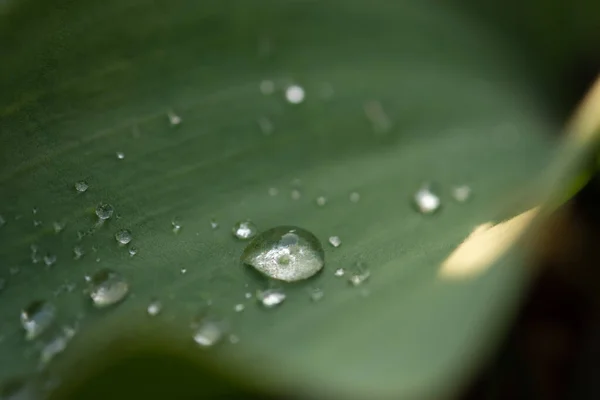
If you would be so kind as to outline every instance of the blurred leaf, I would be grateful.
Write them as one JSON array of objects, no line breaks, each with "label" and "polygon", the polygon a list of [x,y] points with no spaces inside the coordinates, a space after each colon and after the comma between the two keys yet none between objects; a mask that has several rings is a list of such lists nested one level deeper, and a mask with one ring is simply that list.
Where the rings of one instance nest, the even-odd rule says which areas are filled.
[{"label": "blurred leaf", "polygon": [[[48,3],[34,0],[8,6],[1,18],[0,115],[1,122],[0,213],[7,222],[0,230],[0,259],[6,284],[0,305],[2,331],[0,377],[29,372],[38,364],[37,344],[25,343],[17,319],[19,310],[36,297],[54,301],[60,313],[57,324],[79,324],[80,332],[56,367],[66,382],[86,380],[81,361],[94,370],[98,356],[116,337],[154,330],[157,323],[169,326],[174,355],[182,345],[189,356],[205,353],[193,346],[189,322],[211,302],[210,313],[223,319],[241,342],[213,349],[227,372],[276,392],[351,398],[406,398],[448,395],[462,383],[497,341],[527,279],[520,251],[511,252],[467,279],[438,278],[439,264],[480,224],[508,219],[532,207],[574,175],[582,149],[571,147],[537,185],[538,178],[558,148],[548,133],[556,129],[535,90],[509,45],[454,9],[420,2],[306,1],[222,1],[216,2],[128,0]],[[244,297],[267,284],[238,262],[245,243],[234,241],[230,229],[236,221],[249,218],[263,230],[278,225],[302,225],[326,243],[328,236],[339,235],[343,246],[326,249],[326,270],[313,280],[283,287],[289,297],[278,309],[266,311]],[[84,293],[84,276],[106,266],[121,272],[131,284],[133,294],[121,305],[105,310],[94,310]],[[425,180],[438,184],[443,208],[436,215],[422,216],[410,205],[412,196]],[[371,271],[371,280],[356,289],[332,274],[336,268],[352,269],[359,260]],[[283,89],[292,82],[304,86],[307,100],[297,106],[284,101]],[[102,201],[114,205],[115,213],[109,222],[95,229],[94,208]],[[132,257],[113,238],[118,229],[130,229],[138,254]],[[50,269],[30,261],[31,244],[58,259]],[[451,200],[451,187],[468,183],[474,198],[462,205]],[[162,356],[138,356],[125,370],[143,364],[164,366]],[[150,321],[145,308],[155,296],[163,301],[163,312]],[[324,300],[312,304],[307,289],[317,286],[325,291]],[[262,80],[273,80],[277,92],[265,96],[258,88]],[[83,179],[90,184],[86,193],[76,193],[74,183]],[[169,126],[169,111],[183,119],[179,126]],[[73,246],[86,250],[81,260],[73,260]],[[117,359],[126,344],[104,354]],[[54,221],[67,224],[60,233],[53,232]],[[329,201],[319,208],[314,200],[323,194]],[[88,383],[113,380],[102,373]],[[361,194],[357,204],[348,200],[352,191]],[[178,385],[171,373],[162,385]],[[247,303],[244,312],[234,312],[237,303]],[[266,119],[273,127],[269,135],[261,122]],[[296,201],[289,195],[294,188],[302,194]],[[213,217],[220,228],[210,229]],[[173,220],[182,227],[173,233]],[[56,289],[77,285],[74,291]]]}]

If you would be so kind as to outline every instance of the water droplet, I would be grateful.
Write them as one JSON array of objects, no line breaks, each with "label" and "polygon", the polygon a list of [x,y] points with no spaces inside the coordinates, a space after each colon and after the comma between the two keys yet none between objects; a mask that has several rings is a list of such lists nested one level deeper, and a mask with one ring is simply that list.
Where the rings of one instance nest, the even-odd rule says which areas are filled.
[{"label": "water droplet", "polygon": [[232,229],[233,235],[237,238],[241,240],[247,240],[252,238],[256,236],[258,232],[256,225],[252,222],[248,220],[242,221],[235,224]]},{"label": "water droplet", "polygon": [[201,320],[193,335],[193,340],[199,345],[203,347],[210,347],[214,345],[222,339],[223,333],[222,329],[217,322],[210,320],[206,319],[202,321]]},{"label": "water droplet", "polygon": [[350,276],[348,280],[350,284],[356,287],[361,285],[370,278],[370,270],[358,269],[357,271],[353,272]]},{"label": "water droplet", "polygon": [[257,119],[257,122],[261,131],[264,135],[269,135],[273,132],[274,128],[272,123],[271,120],[265,117],[261,117]]},{"label": "water droplet", "polygon": [[327,198],[323,196],[318,196],[316,200],[317,205],[321,207],[325,206],[327,203]]},{"label": "water droplet", "polygon": [[237,335],[233,334],[230,334],[228,338],[230,343],[232,344],[236,344],[239,343],[240,339]]},{"label": "water droplet", "polygon": [[301,228],[290,226],[280,226],[265,231],[252,240],[244,250],[241,259],[243,263],[251,266],[271,278],[286,281],[296,281],[306,279],[314,275],[324,267],[324,252],[320,242],[312,233]]},{"label": "water droplet", "polygon": [[275,92],[275,84],[273,81],[269,80],[264,80],[260,82],[260,91],[265,95],[269,95]]},{"label": "water droplet", "polygon": [[187,273],[187,269],[186,268],[182,268],[181,267],[180,272],[182,275]]},{"label": "water droplet", "polygon": [[95,212],[99,219],[104,220],[110,219],[113,214],[114,210],[113,206],[107,203],[102,203],[97,206]]},{"label": "water droplet", "polygon": [[392,123],[390,119],[379,101],[368,101],[364,106],[365,115],[371,123],[375,132],[381,134],[387,133],[392,127]]},{"label": "water droplet", "polygon": [[215,219],[211,219],[210,222],[211,229],[215,230],[218,229],[219,225],[217,221]]},{"label": "water droplet", "polygon": [[297,189],[292,189],[290,197],[294,200],[299,200],[301,197],[301,192]]},{"label": "water droplet", "polygon": [[56,309],[54,305],[46,301],[41,300],[37,300],[32,302],[21,311],[20,318],[22,326],[25,331],[25,338],[28,340],[32,340],[38,337],[48,329],[54,322],[56,315]]},{"label": "water droplet", "polygon": [[130,231],[126,229],[123,229],[118,231],[115,235],[115,238],[119,244],[125,245],[129,243],[132,239],[132,235]]},{"label": "water droplet", "polygon": [[159,314],[162,310],[162,303],[158,300],[157,299],[153,299],[149,304],[147,308],[147,314],[150,316],[155,316]]},{"label": "water droplet", "polygon": [[101,308],[115,304],[123,300],[129,292],[129,285],[125,279],[118,273],[110,269],[101,269],[92,276],[90,282],[90,296],[95,306]]},{"label": "water droplet", "polygon": [[44,223],[40,220],[33,220],[33,226],[35,227],[39,227]]},{"label": "water droplet", "polygon": [[241,312],[245,309],[245,305],[241,303],[234,305],[234,311],[237,312]]},{"label": "water droplet", "polygon": [[67,347],[70,338],[62,334],[60,334],[55,337],[49,342],[45,344],[40,353],[40,364],[42,367],[49,363],[53,359],[59,354],[63,352]]},{"label": "water droplet", "polygon": [[32,214],[35,215],[38,213],[38,209],[37,207],[33,207],[32,210]]},{"label": "water droplet", "polygon": [[59,233],[65,228],[66,224],[64,222],[60,222],[57,221],[53,222],[53,228],[55,233],[57,234]]},{"label": "water droplet", "polygon": [[268,189],[268,194],[273,197],[278,195],[279,191],[277,188],[273,187],[272,187]]},{"label": "water droplet", "polygon": [[43,259],[44,263],[47,267],[51,267],[54,263],[55,264],[57,260],[57,256],[52,254],[46,254]]},{"label": "water droplet", "polygon": [[180,125],[182,121],[182,118],[178,115],[173,112],[174,111],[168,111],[167,114],[169,121],[172,127]]},{"label": "water droplet", "polygon": [[292,85],[288,87],[287,88],[285,94],[286,100],[290,103],[294,104],[298,104],[304,101],[305,96],[305,92],[303,88],[301,86],[297,85]]},{"label": "water droplet", "polygon": [[246,294],[245,292],[245,297],[246,299],[250,299],[252,298],[252,294],[251,292],[247,292]]},{"label": "water droplet", "polygon": [[277,306],[283,302],[286,298],[285,293],[279,289],[270,289],[263,291],[258,291],[256,297],[263,306],[267,308],[273,308]]},{"label": "water droplet", "polygon": [[460,203],[464,203],[464,202],[468,201],[471,195],[471,189],[469,186],[465,185],[461,185],[452,188],[452,195],[455,200]]},{"label": "water droplet", "polygon": [[122,152],[116,152],[116,155],[117,159],[122,160],[125,158],[125,154]]},{"label": "water droplet", "polygon": [[85,181],[77,181],[74,186],[77,192],[82,193],[87,191],[89,187],[88,183]]},{"label": "water droplet", "polygon": [[324,292],[321,288],[311,288],[309,291],[309,295],[311,300],[315,302],[319,301],[323,298],[325,293]]},{"label": "water droplet", "polygon": [[130,246],[128,250],[128,252],[131,257],[135,256],[138,252],[138,251],[137,247],[133,246]]},{"label": "water droplet", "polygon": [[339,268],[335,270],[334,275],[334,276],[338,277],[342,277],[344,276],[346,271],[345,270],[344,268]]},{"label": "water droplet", "polygon": [[356,203],[360,201],[360,194],[357,192],[353,192],[349,195],[349,199],[352,203]]},{"label": "water droplet", "polygon": [[85,250],[80,246],[76,246],[73,248],[74,258],[76,260],[78,260],[82,258],[85,253]]},{"label": "water droplet", "polygon": [[177,234],[181,229],[182,227],[178,219],[176,218],[175,218],[171,221],[172,227],[172,231]]},{"label": "water droplet", "polygon": [[440,198],[430,189],[429,185],[425,185],[415,193],[414,197],[414,201],[417,208],[420,213],[425,214],[432,214],[440,208],[441,203]]},{"label": "water droplet", "polygon": [[342,243],[342,242],[339,236],[330,236],[328,240],[331,245],[336,248],[340,246]]}]

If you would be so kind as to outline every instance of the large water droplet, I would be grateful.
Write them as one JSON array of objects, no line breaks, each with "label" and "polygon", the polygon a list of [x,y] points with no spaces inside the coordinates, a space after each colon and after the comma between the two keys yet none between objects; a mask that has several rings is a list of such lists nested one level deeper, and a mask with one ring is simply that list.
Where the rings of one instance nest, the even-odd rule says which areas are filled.
[{"label": "large water droplet", "polygon": [[237,238],[243,240],[247,240],[252,238],[257,235],[258,231],[257,226],[252,222],[248,220],[235,223],[232,230],[233,235]]},{"label": "large water droplet", "polygon": [[119,230],[115,235],[115,238],[120,244],[125,245],[129,243],[132,239],[132,235],[130,231],[126,229],[121,229],[123,230]]},{"label": "large water droplet", "polygon": [[110,204],[106,203],[102,203],[97,206],[97,207],[95,211],[98,218],[102,220],[106,220],[110,218],[113,215],[114,209]]},{"label": "large water droplet", "polygon": [[429,185],[425,185],[415,193],[414,198],[414,202],[419,212],[423,214],[431,214],[435,212],[439,209],[441,205],[441,201],[438,195],[433,192]]},{"label": "large water droplet", "polygon": [[110,269],[101,269],[92,276],[90,280],[90,296],[95,306],[100,308],[115,304],[123,300],[129,292],[129,285],[125,279],[118,273]]},{"label": "large water droplet", "polygon": [[198,326],[195,331],[193,336],[193,340],[199,345],[203,347],[209,347],[214,345],[221,340],[223,335],[223,331],[217,322],[210,320],[206,319],[199,322]]},{"label": "large water droplet", "polygon": [[290,103],[294,104],[298,104],[304,101],[305,96],[305,92],[303,88],[301,86],[297,85],[290,85],[286,90],[285,94],[286,100]]},{"label": "large water droplet", "polygon": [[82,193],[88,190],[89,186],[86,181],[77,181],[74,186],[77,192]]},{"label": "large water droplet", "polygon": [[49,328],[55,320],[56,314],[56,309],[54,305],[46,301],[38,300],[32,302],[21,311],[20,317],[21,323],[25,331],[25,339],[30,340],[37,338]]},{"label": "large water droplet", "polygon": [[282,290],[278,289],[270,289],[263,291],[258,291],[256,297],[259,302],[266,308],[273,308],[281,304],[286,298],[286,294]]},{"label": "large water droplet", "polygon": [[324,267],[324,253],[321,243],[312,233],[301,228],[290,226],[281,226],[267,230],[259,235],[249,243],[242,254],[241,261],[271,278],[291,282],[306,279],[314,275]]}]

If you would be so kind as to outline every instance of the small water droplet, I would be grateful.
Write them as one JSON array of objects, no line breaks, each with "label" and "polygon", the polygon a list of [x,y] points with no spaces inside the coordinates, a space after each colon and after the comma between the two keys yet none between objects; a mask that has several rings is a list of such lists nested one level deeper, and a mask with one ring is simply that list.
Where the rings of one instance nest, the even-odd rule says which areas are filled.
[{"label": "small water droplet", "polygon": [[218,229],[219,225],[217,221],[215,219],[211,219],[210,221],[210,225],[211,229],[215,230]]},{"label": "small water droplet", "polygon": [[245,292],[245,298],[247,299],[251,299],[253,295],[252,294],[251,292],[247,292],[246,294]]},{"label": "small water droplet", "polygon": [[37,207],[33,207],[32,210],[32,214],[35,215],[38,213],[38,209]]},{"label": "small water droplet", "polygon": [[341,238],[338,236],[330,236],[328,240],[331,245],[336,248],[340,246],[342,243]]},{"label": "small water droplet", "polygon": [[303,88],[301,86],[297,85],[292,85],[286,88],[285,95],[287,101],[292,104],[298,104],[304,101],[305,96],[305,92]]},{"label": "small water droplet", "polygon": [[234,311],[237,312],[241,312],[245,309],[245,305],[241,303],[234,305]]},{"label": "small water droplet", "polygon": [[159,314],[162,310],[162,303],[157,299],[153,299],[148,305],[147,310],[147,314],[150,316],[155,316]]},{"label": "small water droplet", "polygon": [[131,257],[135,256],[138,252],[138,251],[137,247],[133,246],[130,246],[128,250],[128,252]]},{"label": "small water droplet", "polygon": [[235,237],[241,240],[247,240],[252,238],[256,236],[258,232],[256,225],[252,222],[248,220],[242,221],[235,224],[232,229],[232,232]]},{"label": "small water droplet", "polygon": [[36,264],[43,260],[40,254],[36,252],[32,252],[31,255],[31,259],[32,263]]},{"label": "small water droplet", "polygon": [[58,334],[60,335],[55,336],[52,340],[45,344],[40,353],[40,364],[43,368],[46,365],[66,349],[70,338],[63,334]]},{"label": "small water droplet", "polygon": [[269,135],[273,133],[274,128],[273,124],[270,119],[269,119],[265,117],[261,117],[257,119],[257,122],[261,131],[264,135]]},{"label": "small water droplet", "polygon": [[193,340],[199,345],[203,347],[210,347],[214,345],[220,341],[223,335],[223,331],[217,322],[207,319],[199,322],[198,326],[195,331],[193,336]]},{"label": "small water droplet", "polygon": [[435,212],[439,209],[441,205],[441,201],[439,197],[432,191],[429,185],[425,185],[415,193],[414,198],[414,202],[419,212],[423,214],[431,214]]},{"label": "small water droplet", "polygon": [[126,157],[125,156],[124,152],[116,152],[116,155],[117,159],[122,160]]},{"label": "small water droplet", "polygon": [[187,273],[187,269],[186,268],[182,268],[181,267],[180,272],[182,275]]},{"label": "small water droplet", "polygon": [[360,200],[360,194],[357,192],[352,192],[349,196],[349,200],[353,203],[358,203]]},{"label": "small water droplet", "polygon": [[358,271],[353,272],[350,276],[348,280],[351,285],[356,287],[361,285],[365,282],[370,278],[370,272],[369,270],[361,269],[356,270]]},{"label": "small water droplet", "polygon": [[181,229],[182,228],[181,224],[177,218],[174,218],[171,222],[172,227],[172,231],[177,234]]},{"label": "small water droplet", "polygon": [[277,188],[273,187],[272,187],[268,189],[268,194],[273,197],[278,195],[279,191]]},{"label": "small water droplet", "polygon": [[105,220],[110,219],[114,212],[114,210],[113,206],[107,203],[100,203],[97,207],[95,211],[96,214],[100,220]]},{"label": "small water droplet", "polygon": [[123,230],[119,230],[115,235],[115,238],[119,244],[124,245],[128,244],[132,239],[132,235],[130,231],[126,229],[121,229]]},{"label": "small water droplet", "polygon": [[301,228],[290,226],[280,226],[268,230],[260,234],[247,245],[241,257],[242,262],[253,267],[258,271],[271,278],[286,281],[296,281],[306,279],[314,275],[324,267],[324,252],[320,242],[312,233]]},{"label": "small water droplet", "polygon": [[82,193],[87,191],[89,187],[88,183],[85,181],[77,181],[74,186],[77,192]]},{"label": "small water droplet", "polygon": [[115,304],[123,300],[129,292],[129,285],[125,279],[118,273],[110,269],[101,269],[92,276],[90,280],[90,296],[95,306],[101,308]]},{"label": "small water droplet", "polygon": [[297,189],[293,189],[291,192],[290,197],[294,200],[299,200],[301,197],[301,192]]},{"label": "small water droplet", "polygon": [[345,270],[344,268],[339,268],[335,270],[334,275],[334,276],[338,277],[342,277],[344,276],[346,271]]},{"label": "small water droplet", "polygon": [[316,204],[321,207],[325,206],[327,203],[327,198],[323,196],[318,196],[316,200]]},{"label": "small water droplet", "polygon": [[38,337],[48,329],[54,322],[56,315],[56,309],[54,305],[49,302],[41,300],[36,300],[27,305],[21,312],[20,316],[21,324],[25,331],[25,338],[28,340],[32,340]]},{"label": "small water droplet", "polygon": [[286,295],[282,290],[278,289],[269,289],[264,291],[258,291],[256,297],[263,306],[267,308],[273,308],[279,305],[286,299]]},{"label": "small water droplet", "polygon": [[315,302],[319,301],[323,298],[325,293],[324,292],[321,288],[318,288],[314,287],[316,288],[312,288],[309,290],[309,294],[311,301]]},{"label": "small water droplet", "polygon": [[76,246],[73,248],[74,258],[76,260],[78,260],[82,258],[85,253],[85,250],[80,246]]},{"label": "small water droplet", "polygon": [[43,222],[40,220],[33,220],[33,225],[34,227],[38,227],[42,226]]},{"label": "small water droplet", "polygon": [[471,189],[469,186],[465,185],[459,185],[461,186],[456,186],[452,188],[452,195],[455,200],[460,203],[463,203],[469,200],[471,195]]},{"label": "small water droplet", "polygon": [[262,94],[267,95],[274,93],[275,89],[275,84],[273,81],[269,80],[265,80],[261,81],[259,86]]},{"label": "small water droplet", "polygon": [[240,339],[237,335],[233,334],[230,334],[228,338],[228,339],[231,344],[235,344],[239,343]]},{"label": "small water droplet", "polygon": [[53,228],[55,233],[57,234],[61,232],[65,228],[66,224],[64,222],[60,222],[57,221],[53,222]]},{"label": "small water droplet", "polygon": [[182,118],[178,115],[173,112],[174,111],[168,111],[167,114],[169,121],[170,125],[174,127],[180,125],[182,121]]},{"label": "small water droplet", "polygon": [[43,259],[44,263],[47,267],[50,267],[55,264],[57,260],[57,256],[53,254],[46,254]]}]

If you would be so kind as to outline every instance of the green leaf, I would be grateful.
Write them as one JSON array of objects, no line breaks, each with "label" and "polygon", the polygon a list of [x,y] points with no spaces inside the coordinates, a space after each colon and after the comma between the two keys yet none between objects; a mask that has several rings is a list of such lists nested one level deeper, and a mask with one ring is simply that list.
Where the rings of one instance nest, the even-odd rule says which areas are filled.
[{"label": "green leaf", "polygon": [[[27,373],[38,367],[40,343],[26,343],[17,319],[20,309],[37,297],[57,304],[58,324],[78,324],[79,332],[68,349],[47,367],[69,382],[88,379],[82,371],[96,368],[98,354],[117,359],[128,345],[104,347],[123,336],[132,341],[164,324],[168,328],[162,337],[193,360],[206,354],[193,344],[190,321],[204,311],[224,320],[241,342],[211,348],[227,373],[277,392],[352,398],[405,398],[447,395],[459,387],[497,342],[527,280],[522,250],[512,251],[466,279],[440,276],[440,265],[477,225],[508,219],[540,203],[575,173],[583,149],[566,149],[568,162],[546,169],[559,148],[549,133],[557,129],[535,89],[527,84],[524,62],[511,53],[510,46],[457,10],[417,2],[371,2],[221,1],[217,2],[128,0],[48,3],[34,0],[7,6],[1,18],[0,117],[1,128],[0,213],[7,222],[0,228],[2,275],[7,284],[1,295],[0,378]],[[278,309],[264,310],[244,296],[269,284],[239,261],[245,243],[233,239],[231,225],[248,217],[262,230],[279,225],[297,225],[311,231],[326,245],[326,269],[314,279],[283,286],[288,298]],[[131,294],[122,304],[98,311],[84,292],[84,275],[106,267],[120,272],[131,284]],[[410,203],[413,195],[426,180],[438,185],[443,207],[435,215],[420,215]],[[356,289],[332,273],[337,267],[351,270],[359,260],[372,272],[370,280]],[[138,253],[133,257],[113,238],[118,229],[130,229]],[[292,82],[304,87],[307,99],[299,105],[286,102],[283,91]],[[30,262],[31,244],[58,259],[50,268]],[[468,183],[474,195],[465,205],[451,200],[451,187]],[[116,214],[99,227],[93,210],[101,201],[113,205]],[[145,309],[153,297],[162,300],[163,312],[152,319]],[[266,96],[259,89],[262,80],[274,81],[276,92]],[[325,298],[312,304],[308,289],[323,288]],[[343,240],[340,248],[328,247],[327,238],[336,234]],[[77,193],[73,185],[83,179],[90,185],[86,193]],[[162,365],[162,357],[141,357],[142,363]],[[170,126],[168,112],[182,117],[179,126]],[[75,245],[86,250],[81,260],[72,259]],[[66,223],[62,232],[54,233],[52,222]],[[361,194],[358,203],[348,200],[352,191]],[[327,197],[326,206],[316,206],[317,196]],[[168,373],[163,387],[176,384]],[[244,312],[233,311],[238,302],[246,305]],[[294,188],[302,194],[296,201],[290,197]],[[218,221],[219,229],[211,230],[210,219]],[[266,135],[264,120],[273,125]],[[54,329],[39,341],[51,339]],[[174,233],[173,220],[182,226]]]}]

